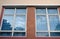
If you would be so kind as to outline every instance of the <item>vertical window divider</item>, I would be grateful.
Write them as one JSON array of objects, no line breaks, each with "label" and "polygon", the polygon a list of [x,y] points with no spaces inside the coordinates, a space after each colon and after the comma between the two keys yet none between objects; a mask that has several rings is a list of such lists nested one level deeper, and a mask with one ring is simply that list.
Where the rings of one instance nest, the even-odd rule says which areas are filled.
[{"label": "vertical window divider", "polygon": [[14,17],[13,21],[13,25],[12,28],[13,26],[12,31],[12,37],[14,33],[14,31],[15,19],[16,13],[15,15],[16,11],[16,8],[13,9],[15,9],[14,14],[13,18]]},{"label": "vertical window divider", "polygon": [[[26,25],[25,29],[25,33],[26,31],[27,32],[27,13],[28,9],[26,7],[26,12],[25,17],[26,15],[26,20],[25,27]],[[26,34],[27,34],[27,33],[26,33]]]},{"label": "vertical window divider", "polygon": [[57,8],[59,20],[60,23],[60,19],[59,8]]},{"label": "vertical window divider", "polygon": [[36,35],[37,31],[37,25],[36,21],[37,23],[36,18],[36,7],[35,10],[35,35],[37,38],[37,33]]},{"label": "vertical window divider", "polygon": [[48,12],[46,7],[46,12],[47,22],[48,32],[50,38],[50,28],[49,23]]},{"label": "vertical window divider", "polygon": [[25,13],[26,18],[25,22],[26,20],[25,25],[25,38],[27,35],[27,13],[28,9],[26,7],[26,13],[25,11],[26,15]]}]

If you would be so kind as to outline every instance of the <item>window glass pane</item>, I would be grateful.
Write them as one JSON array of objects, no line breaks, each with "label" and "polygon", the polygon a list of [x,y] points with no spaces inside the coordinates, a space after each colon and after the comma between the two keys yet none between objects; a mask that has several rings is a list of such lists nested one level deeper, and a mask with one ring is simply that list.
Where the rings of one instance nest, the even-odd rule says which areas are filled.
[{"label": "window glass pane", "polygon": [[14,36],[25,36],[25,32],[14,32]]},{"label": "window glass pane", "polygon": [[46,9],[42,9],[44,8],[40,9],[36,9],[36,14],[46,14]]},{"label": "window glass pane", "polygon": [[58,13],[57,9],[48,9],[48,14],[57,14]]},{"label": "window glass pane", "polygon": [[37,34],[36,32],[37,36],[49,36],[48,32],[37,32]]},{"label": "window glass pane", "polygon": [[50,28],[50,30],[60,30],[60,27],[59,20],[58,16],[49,16]]},{"label": "window glass pane", "polygon": [[26,26],[26,18],[23,14],[22,16],[16,16],[15,26],[14,29],[16,30],[20,30],[25,31],[25,26],[26,28],[25,24]]},{"label": "window glass pane", "polygon": [[16,9],[16,14],[26,14],[26,9]]},{"label": "window glass pane", "polygon": [[16,10],[12,9],[5,9],[4,12],[4,14],[14,14],[14,11]]},{"label": "window glass pane", "polygon": [[53,36],[60,36],[60,32],[51,32],[50,35]]},{"label": "window glass pane", "polygon": [[39,16],[39,14],[36,18],[37,26],[37,31],[43,31],[41,30],[45,31],[43,30],[48,30],[47,27],[47,21],[46,16]]},{"label": "window glass pane", "polygon": [[10,32],[0,32],[0,36],[12,36],[12,33]]},{"label": "window glass pane", "polygon": [[2,30],[12,30],[12,26],[13,16],[4,16],[3,19],[2,26]]}]

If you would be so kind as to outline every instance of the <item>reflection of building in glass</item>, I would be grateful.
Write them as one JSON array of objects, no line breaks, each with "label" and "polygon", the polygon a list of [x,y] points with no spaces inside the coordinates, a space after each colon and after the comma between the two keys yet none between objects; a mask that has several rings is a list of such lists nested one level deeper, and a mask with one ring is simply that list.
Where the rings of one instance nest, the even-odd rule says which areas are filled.
[{"label": "reflection of building in glass", "polygon": [[12,30],[11,24],[6,21],[8,20],[4,19],[3,18],[2,26],[2,30]]},{"label": "reflection of building in glass", "polygon": [[60,30],[60,21],[56,26],[55,30]]},{"label": "reflection of building in glass", "polygon": [[21,27],[17,27],[13,30],[23,30],[25,29]]},{"label": "reflection of building in glass", "polygon": [[[25,36],[26,35],[26,16],[25,15],[26,15],[26,9],[25,8],[22,9],[21,8],[17,9],[17,8],[6,8],[4,9],[4,16],[3,16],[2,28],[1,29],[2,32],[0,33],[0,36]],[[15,12],[16,12],[16,15]],[[16,10],[15,10],[16,9]],[[4,31],[4,32],[3,31]]]}]

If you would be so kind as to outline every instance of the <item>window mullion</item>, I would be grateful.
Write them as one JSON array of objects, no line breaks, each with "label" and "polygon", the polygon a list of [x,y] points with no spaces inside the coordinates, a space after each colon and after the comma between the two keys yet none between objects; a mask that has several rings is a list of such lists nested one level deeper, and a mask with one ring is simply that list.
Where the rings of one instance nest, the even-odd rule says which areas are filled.
[{"label": "window mullion", "polygon": [[59,15],[60,11],[59,13],[59,8],[57,8],[59,20],[60,23],[60,13]]},{"label": "window mullion", "polygon": [[16,7],[15,9],[14,15],[13,24],[12,28],[13,26],[12,31],[12,37],[14,33],[14,29],[15,21],[16,11]]},{"label": "window mullion", "polygon": [[47,24],[49,36],[50,38],[50,28],[49,23],[48,12],[46,7],[46,14],[47,20]]},{"label": "window mullion", "polygon": [[26,12],[25,16],[26,18],[25,25],[25,36],[27,36],[27,8],[25,14]]}]

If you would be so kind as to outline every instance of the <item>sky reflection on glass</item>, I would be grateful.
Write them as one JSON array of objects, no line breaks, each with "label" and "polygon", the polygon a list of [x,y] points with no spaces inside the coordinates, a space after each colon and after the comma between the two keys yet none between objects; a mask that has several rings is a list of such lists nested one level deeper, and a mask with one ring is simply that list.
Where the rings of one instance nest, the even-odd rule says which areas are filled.
[{"label": "sky reflection on glass", "polygon": [[36,9],[36,14],[46,14],[46,9]]},{"label": "sky reflection on glass", "polygon": [[41,30],[45,31],[43,30],[48,30],[47,27],[47,23],[46,16],[37,16],[36,20],[37,18],[37,31],[43,31]]},{"label": "sky reflection on glass", "polygon": [[4,14],[14,14],[15,10],[16,9],[5,9],[4,12]]},{"label": "sky reflection on glass", "polygon": [[48,9],[48,14],[57,14],[58,13],[57,9]]},{"label": "sky reflection on glass", "polygon": [[49,16],[50,28],[50,30],[60,30],[60,25],[58,16]]},{"label": "sky reflection on glass", "polygon": [[26,17],[24,16],[16,16],[16,20],[14,28],[16,30],[25,30],[26,25],[25,27],[25,25],[26,21],[25,23],[26,19]]},{"label": "sky reflection on glass", "polygon": [[26,14],[26,9],[16,9],[16,14]]},{"label": "sky reflection on glass", "polygon": [[12,30],[12,26],[13,16],[4,16],[3,18],[2,29],[3,30]]}]

